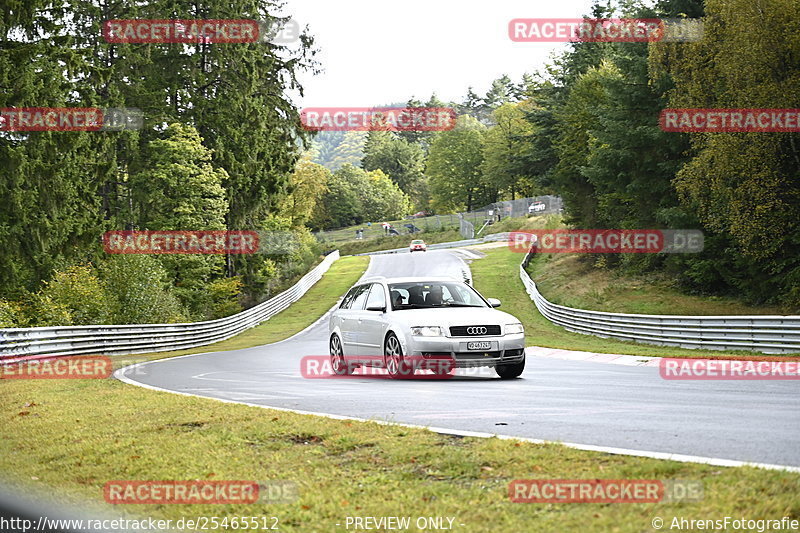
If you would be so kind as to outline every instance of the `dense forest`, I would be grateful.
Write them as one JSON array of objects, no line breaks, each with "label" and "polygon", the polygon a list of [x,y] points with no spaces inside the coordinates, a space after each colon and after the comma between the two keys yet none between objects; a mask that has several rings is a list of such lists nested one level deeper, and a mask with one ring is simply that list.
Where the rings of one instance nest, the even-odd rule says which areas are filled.
[{"label": "dense forest", "polygon": [[[103,21],[111,19],[249,19],[274,22],[275,3],[268,0],[235,0],[180,3],[157,0],[144,4],[90,0],[69,1],[34,0],[4,4],[0,19],[0,108],[25,107],[139,108],[144,118],[144,128],[124,131],[84,131],[0,132],[0,298],[0,326],[192,320],[223,316],[282,287],[316,260],[319,250],[304,224],[303,202],[293,202],[292,174],[308,136],[298,125],[298,111],[286,93],[302,90],[295,78],[300,71],[316,68],[313,39],[305,33],[294,46],[264,42],[230,45],[200,42],[191,44],[131,44],[106,42],[101,34]],[[190,229],[292,230],[299,233],[298,245],[291,254],[220,256],[105,256],[99,243],[105,230],[147,230]]]},{"label": "dense forest", "polygon": [[[668,272],[685,291],[737,295],[752,303],[782,304],[790,313],[800,311],[800,136],[796,133],[673,133],[659,128],[660,111],[671,108],[800,108],[800,3],[794,0],[658,0],[653,8],[624,0],[596,3],[588,17],[684,18],[702,20],[706,38],[691,42],[617,43],[573,42],[545,68],[515,82],[505,75],[493,81],[488,92],[480,97],[470,88],[462,101],[443,104],[434,96],[426,103],[411,99],[408,105],[451,105],[460,115],[457,128],[436,134],[370,132],[362,146],[350,136],[324,138],[324,151],[349,163],[361,153],[364,169],[382,168],[414,201],[414,209],[444,212],[477,208],[500,199],[555,193],[564,199],[568,224],[582,228],[621,228],[702,229],[706,236],[706,252],[694,255],[623,255],[603,257],[600,266],[637,272],[656,271]],[[336,218],[321,222],[333,226],[346,222]]]}]

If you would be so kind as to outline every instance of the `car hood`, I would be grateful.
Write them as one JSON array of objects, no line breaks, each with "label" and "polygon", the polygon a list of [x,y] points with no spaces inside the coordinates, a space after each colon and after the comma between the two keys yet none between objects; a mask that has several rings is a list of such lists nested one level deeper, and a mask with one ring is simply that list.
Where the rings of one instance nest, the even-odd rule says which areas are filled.
[{"label": "car hood", "polygon": [[393,318],[410,326],[442,326],[446,327],[455,326],[500,324],[506,324],[520,322],[517,318],[510,314],[491,308],[438,308],[434,309],[411,309],[392,312]]}]

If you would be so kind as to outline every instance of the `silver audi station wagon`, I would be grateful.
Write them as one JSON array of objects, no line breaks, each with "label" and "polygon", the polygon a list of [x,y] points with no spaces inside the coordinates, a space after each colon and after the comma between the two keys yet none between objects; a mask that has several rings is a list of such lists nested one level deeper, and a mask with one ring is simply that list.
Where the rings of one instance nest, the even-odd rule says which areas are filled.
[{"label": "silver audi station wagon", "polygon": [[392,278],[374,277],[364,279],[350,289],[337,309],[331,314],[329,324],[329,341],[331,361],[334,372],[341,374],[351,373],[360,366],[381,367],[392,377],[408,377],[418,370],[431,370],[436,373],[451,374],[455,368],[476,367],[494,367],[501,379],[517,378],[523,371],[525,364],[524,326],[513,315],[494,309],[500,305],[500,300],[484,297],[468,284],[449,278]]}]

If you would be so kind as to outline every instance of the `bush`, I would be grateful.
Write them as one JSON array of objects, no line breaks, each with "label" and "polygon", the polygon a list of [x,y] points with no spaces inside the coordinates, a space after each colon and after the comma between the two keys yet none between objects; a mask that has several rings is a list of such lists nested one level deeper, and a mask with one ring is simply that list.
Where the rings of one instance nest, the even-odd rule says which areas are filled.
[{"label": "bush", "polygon": [[5,328],[24,327],[24,325],[27,321],[24,315],[24,310],[21,304],[17,302],[9,301],[4,299],[0,299],[0,328]]},{"label": "bush", "polygon": [[[89,264],[84,264],[70,267],[62,271],[56,271],[52,279],[44,284],[37,302],[38,311],[50,316],[47,320],[47,325],[67,325],[60,323],[51,324],[50,321],[66,319],[65,309],[71,318],[70,324],[76,325],[109,324],[110,313],[108,297],[102,282],[98,277],[93,266]],[[45,318],[41,315],[35,318],[37,323]],[[45,310],[53,305],[49,312]]]},{"label": "bush", "polygon": [[208,284],[208,292],[211,303],[211,312],[209,318],[213,319],[226,317],[234,314],[240,312],[242,308],[239,301],[243,284],[239,277],[235,277],[216,280]]},{"label": "bush", "polygon": [[101,267],[101,273],[110,298],[113,303],[112,316],[113,323],[124,324],[171,323],[187,321],[186,312],[177,299],[169,290],[166,270],[156,259],[146,255],[117,255],[108,259]]},{"label": "bush", "polygon": [[75,325],[74,319],[70,310],[64,302],[60,302],[45,294],[40,292],[31,296],[24,308],[26,316],[25,322],[20,326],[27,327],[64,326]]}]

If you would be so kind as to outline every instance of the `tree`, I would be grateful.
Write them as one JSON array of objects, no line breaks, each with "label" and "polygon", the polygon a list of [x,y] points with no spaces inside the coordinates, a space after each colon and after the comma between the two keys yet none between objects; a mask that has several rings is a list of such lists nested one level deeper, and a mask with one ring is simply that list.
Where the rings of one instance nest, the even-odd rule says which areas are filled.
[{"label": "tree", "polygon": [[516,88],[508,75],[505,74],[493,81],[490,88],[483,99],[484,104],[491,109],[495,109],[500,106],[514,100],[514,96],[516,92]]},{"label": "tree", "polygon": [[335,228],[359,224],[369,221],[390,220],[397,219],[408,213],[411,201],[388,176],[380,170],[367,172],[360,168],[349,165],[345,165],[330,177],[328,188],[314,222],[315,227]]},{"label": "tree", "polygon": [[[227,172],[212,167],[210,150],[203,146],[201,138],[194,128],[176,123],[168,126],[163,138],[149,142],[145,169],[131,176],[131,187],[134,192],[134,202],[138,212],[139,228],[151,230],[223,230],[228,209],[225,189],[221,186],[227,177]],[[165,255],[160,258],[176,287],[176,293],[192,313],[201,314],[206,308],[207,298],[206,284],[222,275],[225,256],[213,255]]]},{"label": "tree", "polygon": [[[306,135],[298,126],[298,112],[287,95],[291,90],[303,91],[296,79],[297,72],[315,68],[313,42],[305,33],[294,47],[257,43],[230,46],[206,43],[167,46],[107,43],[102,37],[99,20],[146,18],[225,19],[235,13],[237,18],[273,21],[274,3],[269,0],[215,0],[180,5],[163,0],[141,3],[76,0],[66,5],[35,0],[3,10],[1,23],[3,44],[0,50],[0,107],[29,107],[45,105],[72,107],[135,107],[141,109],[146,120],[141,131],[105,132],[58,132],[0,133],[0,238],[9,252],[0,257],[0,293],[11,294],[25,289],[34,290],[57,266],[100,258],[99,237],[104,230],[136,226],[138,213],[131,209],[131,177],[147,169],[149,142],[161,137],[165,123],[191,124],[202,134],[204,145],[212,150],[213,166],[227,170],[224,185],[228,206],[226,226],[234,229],[252,227],[280,202]],[[240,257],[231,263],[230,271],[252,259]]]},{"label": "tree", "polygon": [[527,138],[532,134],[532,126],[525,118],[525,113],[528,106],[522,103],[513,105],[509,103],[499,107],[493,113],[495,125],[487,130],[484,140],[483,157],[481,168],[483,182],[497,190],[509,193],[512,199],[522,190],[529,191],[529,181],[523,181],[524,173],[520,160],[516,157],[524,148]]},{"label": "tree", "polygon": [[65,270],[55,272],[52,280],[45,282],[43,288],[38,295],[42,302],[52,308],[63,307],[69,314],[70,318],[68,323],[51,324],[54,325],[77,325],[108,324],[111,317],[109,296],[106,291],[94,268],[89,264],[71,266]]},{"label": "tree", "polygon": [[[678,172],[675,183],[683,204],[696,212],[708,230],[728,236],[733,246],[717,259],[717,265],[736,266],[737,278],[729,282],[755,300],[772,299],[800,309],[800,137],[795,133],[690,133],[692,159]],[[708,0],[705,4],[704,39],[689,43],[661,43],[652,47],[651,68],[655,76],[667,72],[676,85],[669,95],[668,107],[739,108],[793,108],[800,99],[800,50],[798,40],[783,37],[795,34],[800,23],[800,7],[793,0],[775,0],[765,3],[760,2]],[[686,10],[685,2],[663,2],[671,6],[678,3]]]},{"label": "tree", "polygon": [[330,166],[330,170],[335,170],[348,163],[358,166],[364,154],[364,147],[367,136],[367,132],[363,131],[346,131],[341,143],[337,146],[332,155]]},{"label": "tree", "polygon": [[158,259],[149,255],[124,254],[111,257],[104,261],[99,270],[109,298],[112,316],[111,323],[118,324],[167,323],[184,322],[189,320],[184,309],[172,291],[173,281]]},{"label": "tree", "polygon": [[[411,144],[416,144],[420,146],[427,155],[430,143],[435,135],[435,131],[407,130],[397,132],[398,137],[405,140]],[[441,108],[450,107],[446,103],[440,100],[434,92],[425,104],[414,98],[408,100],[405,107],[412,108],[424,107],[429,108]]]},{"label": "tree", "polygon": [[554,86],[552,82],[548,81],[541,84],[534,92],[533,96],[526,101],[525,112],[525,118],[531,125],[529,133],[524,139],[518,151],[512,156],[524,176],[523,181],[523,188],[528,191],[539,191],[547,193],[555,193],[553,175],[558,162],[558,157],[555,149],[554,142],[558,135],[557,127],[559,123],[556,113],[563,106],[564,88]]},{"label": "tree", "polygon": [[368,184],[363,201],[365,221],[393,220],[401,218],[410,212],[411,208],[410,198],[382,170],[378,169],[367,173]]},{"label": "tree", "polygon": [[424,152],[419,145],[410,143],[404,139],[400,138],[393,132],[382,130],[374,130],[369,132],[365,145],[362,166],[365,170],[370,171],[380,169],[394,181],[404,193],[414,196],[423,175]]},{"label": "tree", "polygon": [[284,200],[280,207],[280,213],[289,218],[292,227],[305,225],[311,219],[318,204],[327,189],[327,185],[331,175],[328,169],[307,159],[300,159],[290,179],[290,193]]},{"label": "tree", "polygon": [[441,132],[436,136],[431,146],[426,171],[430,179],[431,205],[438,212],[451,212],[464,209],[469,210],[491,200],[487,197],[486,188],[481,181],[481,165],[483,161],[483,148],[485,128],[477,119],[469,116],[459,116],[455,129]]}]

